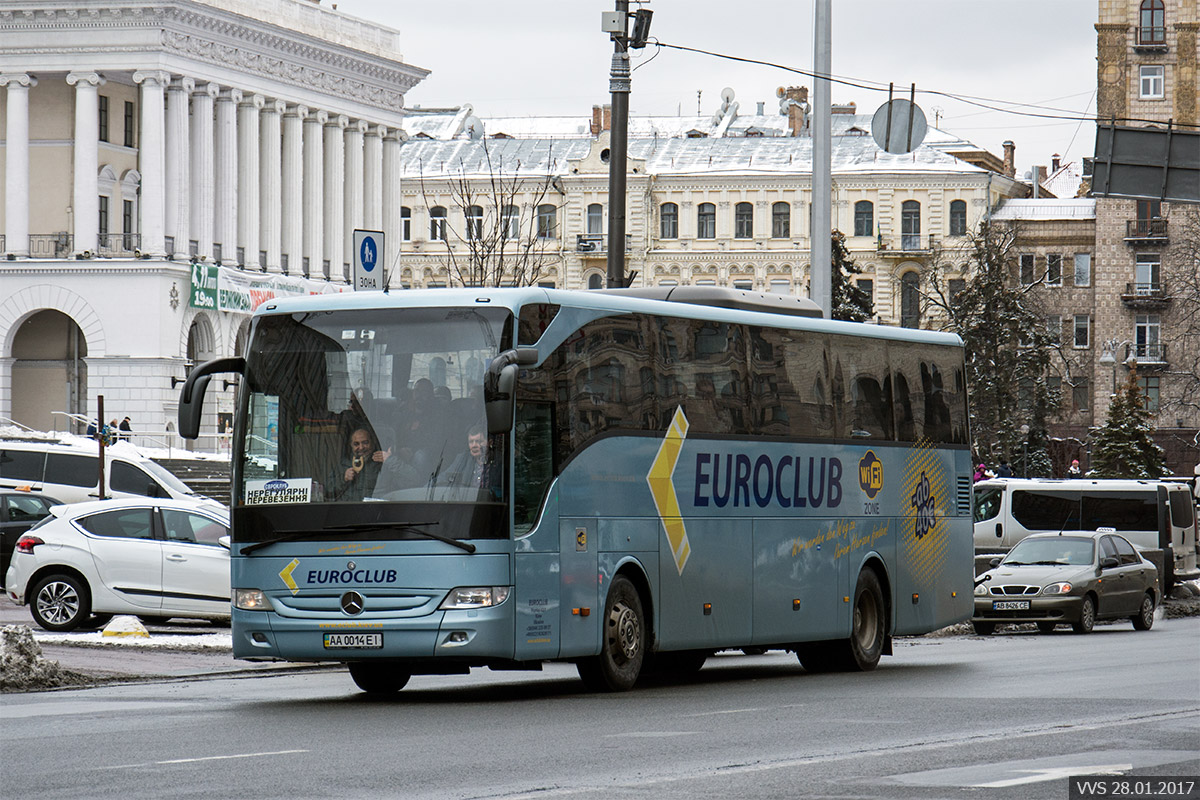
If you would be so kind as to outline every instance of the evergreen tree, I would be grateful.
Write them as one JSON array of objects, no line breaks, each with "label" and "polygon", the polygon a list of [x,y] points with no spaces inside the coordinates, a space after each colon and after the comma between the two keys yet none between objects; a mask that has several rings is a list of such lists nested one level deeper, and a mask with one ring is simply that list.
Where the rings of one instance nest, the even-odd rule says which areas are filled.
[{"label": "evergreen tree", "polygon": [[845,245],[845,235],[835,229],[832,234],[832,250],[831,317],[835,320],[862,322],[869,321],[874,315],[873,302],[869,294],[860,287],[850,276],[862,274],[862,270],[856,266]]},{"label": "evergreen tree", "polygon": [[[1049,477],[1051,470],[1047,417],[1059,401],[1045,380],[1053,353],[1058,347],[1057,339],[1047,328],[1045,316],[1032,290],[1041,280],[1025,285],[1018,280],[1016,249],[1018,229],[984,222],[970,238],[969,253],[936,254],[925,277],[922,300],[925,309],[941,322],[943,328],[959,335],[964,341],[973,444],[976,456],[992,468],[1003,460],[1018,466],[1024,477]],[[952,284],[948,276],[961,270],[962,284]],[[1030,426],[1027,434],[1020,433],[1023,425]]]},{"label": "evergreen tree", "polygon": [[1104,478],[1158,478],[1170,472],[1166,469],[1164,451],[1152,440],[1151,412],[1146,408],[1138,381],[1136,368],[1131,368],[1128,379],[1113,397],[1105,424],[1094,435],[1092,450],[1092,469],[1089,475]]}]

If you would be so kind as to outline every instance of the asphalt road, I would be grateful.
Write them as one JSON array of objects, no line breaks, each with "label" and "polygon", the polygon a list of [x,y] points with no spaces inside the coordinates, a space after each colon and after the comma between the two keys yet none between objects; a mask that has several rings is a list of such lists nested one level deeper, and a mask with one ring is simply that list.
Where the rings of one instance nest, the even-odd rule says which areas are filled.
[{"label": "asphalt road", "polygon": [[1101,626],[1091,635],[1016,633],[902,640],[873,674],[808,675],[790,655],[718,655],[690,682],[652,685],[618,696],[586,693],[569,665],[550,665],[544,673],[496,673],[478,669],[467,677],[417,677],[396,697],[380,700],[360,694],[343,670],[261,675],[255,673],[0,696],[1,797],[107,797],[588,798],[973,798],[1067,800],[1067,775],[1104,771],[1151,776],[1200,775],[1200,619],[1162,620],[1149,633],[1134,632],[1128,624]]}]

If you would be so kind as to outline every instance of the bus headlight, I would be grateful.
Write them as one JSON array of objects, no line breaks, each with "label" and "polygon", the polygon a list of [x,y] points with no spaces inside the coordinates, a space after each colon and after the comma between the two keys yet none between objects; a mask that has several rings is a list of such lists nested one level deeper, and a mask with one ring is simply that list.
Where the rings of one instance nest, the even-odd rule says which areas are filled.
[{"label": "bus headlight", "polygon": [[510,594],[511,587],[503,586],[495,586],[491,587],[457,587],[451,590],[439,607],[443,610],[456,609],[471,609],[495,606],[504,602]]},{"label": "bus headlight", "polygon": [[234,606],[240,610],[261,611],[268,611],[272,609],[264,593],[260,590],[256,589],[235,589],[233,595]]},{"label": "bus headlight", "polygon": [[1069,594],[1072,590],[1072,585],[1068,582],[1057,582],[1049,585],[1043,588],[1042,593],[1045,595],[1050,595]]}]

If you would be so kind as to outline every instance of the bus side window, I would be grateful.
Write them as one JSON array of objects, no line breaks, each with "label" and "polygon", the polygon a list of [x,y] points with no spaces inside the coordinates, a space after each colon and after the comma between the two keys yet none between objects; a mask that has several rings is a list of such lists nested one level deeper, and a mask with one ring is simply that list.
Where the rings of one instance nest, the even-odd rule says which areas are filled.
[{"label": "bus side window", "polygon": [[557,470],[553,450],[553,403],[522,400],[517,403],[513,442],[514,446],[514,533],[518,536],[529,531],[535,523],[546,492]]},{"label": "bus side window", "polygon": [[834,401],[838,411],[838,438],[867,438],[885,441],[894,439],[892,384],[888,366],[887,349],[884,343],[851,336],[835,335],[831,337],[831,349],[837,359],[836,370],[842,373],[845,395],[835,394]]}]

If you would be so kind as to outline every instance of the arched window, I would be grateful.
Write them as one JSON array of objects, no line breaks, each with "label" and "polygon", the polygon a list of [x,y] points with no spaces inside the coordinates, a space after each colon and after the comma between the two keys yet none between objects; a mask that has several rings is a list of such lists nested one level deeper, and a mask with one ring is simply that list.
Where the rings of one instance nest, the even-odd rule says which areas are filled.
[{"label": "arched window", "polygon": [[753,207],[751,203],[747,202],[741,202],[736,204],[735,209],[735,216],[734,237],[740,239],[748,239],[753,237]]},{"label": "arched window", "polygon": [[678,206],[673,202],[663,203],[660,207],[660,238],[665,239],[678,239]]},{"label": "arched window", "polygon": [[411,208],[402,206],[400,215],[401,217],[401,237],[402,241],[411,241]]},{"label": "arched window", "polygon": [[552,239],[556,238],[556,226],[557,210],[555,206],[551,204],[543,204],[538,206],[537,215],[537,234],[538,238],[547,239]]},{"label": "arched window", "polygon": [[902,327],[918,329],[920,322],[919,283],[919,276],[917,272],[911,271],[904,274],[901,278],[901,294],[900,323]]},{"label": "arched window", "polygon": [[950,203],[950,236],[965,236],[967,229],[967,206],[965,201],[961,200],[955,200]]},{"label": "arched window", "polygon": [[1143,45],[1152,44],[1165,44],[1165,9],[1163,0],[1144,0],[1140,5],[1138,39],[1138,43]]},{"label": "arched window", "polygon": [[790,203],[780,201],[773,204],[772,209],[772,238],[776,238],[783,239],[790,238]]},{"label": "arched window", "polygon": [[601,273],[595,272],[588,276],[588,289],[600,289],[604,287],[604,277]]},{"label": "arched window", "polygon": [[716,235],[715,231],[716,221],[715,205],[711,203],[702,203],[698,205],[697,220],[697,238],[704,239],[715,239]]},{"label": "arched window", "polygon": [[874,235],[873,202],[864,200],[856,202],[854,208],[854,235],[857,236],[869,237]]},{"label": "arched window", "polygon": [[447,213],[445,208],[440,206],[436,206],[429,209],[430,225],[430,241],[445,241],[447,237],[446,234],[446,221]]},{"label": "arched window", "polygon": [[599,235],[603,233],[603,206],[598,203],[588,204],[586,217],[587,233],[593,235]]},{"label": "arched window", "polygon": [[903,201],[901,214],[902,232],[902,250],[920,250],[920,202],[913,200]]},{"label": "arched window", "polygon": [[468,240],[478,240],[482,238],[483,232],[483,211],[481,206],[473,205],[467,208],[465,213],[466,221],[466,231]]}]

